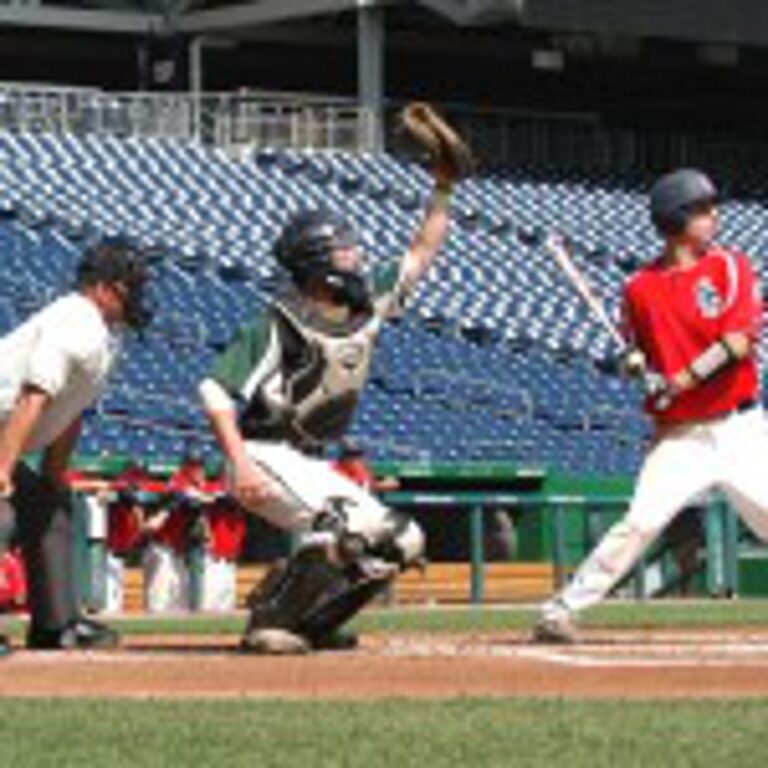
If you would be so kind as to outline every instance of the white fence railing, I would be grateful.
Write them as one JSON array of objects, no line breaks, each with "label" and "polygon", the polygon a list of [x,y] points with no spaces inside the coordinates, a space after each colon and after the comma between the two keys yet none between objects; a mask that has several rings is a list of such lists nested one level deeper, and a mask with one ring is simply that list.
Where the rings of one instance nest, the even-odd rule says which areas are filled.
[{"label": "white fence railing", "polygon": [[[388,104],[385,129],[376,124],[376,115],[353,100],[304,94],[245,91],[221,93],[116,93],[97,90],[0,83],[0,130],[70,133],[79,136],[151,137],[194,141],[227,149],[236,154],[262,147],[354,151],[376,150],[379,136],[395,137],[398,104]],[[717,174],[738,175],[744,168],[765,175],[768,165],[762,141],[703,129],[695,132],[667,130],[657,131],[606,126],[597,114],[556,114],[504,109],[484,109],[459,104],[443,105],[445,112],[470,143],[481,162],[516,167],[523,165],[541,166],[574,172],[647,172],[685,164],[700,165]]]},{"label": "white fence railing", "polygon": [[193,95],[186,93],[107,93],[90,89],[44,88],[0,85],[0,129],[30,132],[50,132],[119,137],[148,137],[198,141],[227,148],[288,147],[307,149],[326,149],[365,150],[373,147],[374,127],[371,113],[352,102],[299,96],[293,97],[249,92]]}]

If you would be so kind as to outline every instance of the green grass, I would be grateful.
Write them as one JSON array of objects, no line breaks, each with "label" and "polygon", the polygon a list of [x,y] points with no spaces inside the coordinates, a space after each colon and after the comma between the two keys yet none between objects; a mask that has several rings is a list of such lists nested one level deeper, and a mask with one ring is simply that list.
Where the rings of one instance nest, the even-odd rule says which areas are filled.
[{"label": "green grass", "polygon": [[[679,600],[642,603],[606,603],[583,616],[585,626],[607,628],[689,628],[768,627],[768,600],[692,601]],[[363,632],[431,632],[442,633],[475,631],[482,632],[520,630],[529,627],[536,613],[533,607],[443,608],[425,607],[402,609],[375,609],[367,611],[354,622],[355,628]],[[115,619],[109,622],[129,634],[238,634],[242,629],[244,621],[243,615],[189,615],[191,616],[131,618]],[[23,625],[17,619],[8,623],[11,634],[20,635]]]},{"label": "green grass", "polygon": [[[0,766],[18,768],[67,768],[93,765],[102,768],[205,766],[264,768],[345,766],[367,768],[480,768],[486,766],[566,766],[572,768],[655,766],[756,766],[765,763],[765,725],[768,720],[768,699],[696,702],[656,701],[604,701],[466,698],[446,701],[393,700],[376,702],[201,701],[49,701],[0,700]],[[607,604],[589,614],[588,624],[601,627],[691,627],[768,626],[768,601],[714,602],[695,603]],[[531,608],[370,610],[356,622],[363,632],[436,632],[518,630],[527,627],[534,616]],[[178,618],[129,619],[114,622],[128,633],[237,633],[242,629],[243,616],[193,616]],[[12,674],[12,668],[0,665],[0,674]],[[24,628],[16,621],[15,633]]]},{"label": "green grass", "polygon": [[566,766],[570,768],[598,768],[602,766],[719,766],[756,766],[764,763],[768,700],[698,703],[538,701],[465,699],[447,702],[393,700],[379,703],[219,702],[48,702],[7,701],[0,703],[0,765],[18,768],[68,768],[72,766],[97,766],[101,768],[141,768],[148,766],[304,767],[347,766],[370,768],[517,766]]}]

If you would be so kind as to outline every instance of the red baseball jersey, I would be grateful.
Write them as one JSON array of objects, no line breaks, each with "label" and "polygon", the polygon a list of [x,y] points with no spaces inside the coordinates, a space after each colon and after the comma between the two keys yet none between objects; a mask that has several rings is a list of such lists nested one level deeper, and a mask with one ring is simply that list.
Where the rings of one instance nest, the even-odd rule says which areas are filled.
[{"label": "red baseball jersey", "polygon": [[142,542],[142,524],[140,515],[131,501],[119,500],[109,505],[108,511],[107,544],[109,551],[117,555],[127,555]]},{"label": "red baseball jersey", "polygon": [[[117,555],[127,555],[142,542],[142,523],[141,512],[136,510],[136,502],[131,498],[118,497],[108,508],[107,546],[110,551]],[[132,493],[157,491],[153,480],[143,467],[131,465],[114,478],[111,484],[114,490]]]},{"label": "red baseball jersey", "polygon": [[235,503],[229,499],[221,497],[206,507],[205,515],[210,535],[208,546],[211,554],[215,557],[235,561],[241,553],[246,534],[246,523],[244,514]]},{"label": "red baseball jersey", "polygon": [[373,485],[375,478],[370,468],[364,459],[360,458],[355,458],[351,459],[338,459],[332,463],[332,467],[337,471],[365,489],[370,489]]},{"label": "red baseball jersey", "polygon": [[27,575],[24,560],[20,550],[14,549],[6,552],[0,557],[0,610],[7,611],[18,611],[26,605],[27,595]]},{"label": "red baseball jersey", "polygon": [[173,550],[178,554],[182,554],[187,550],[190,518],[186,512],[178,508],[174,508],[169,511],[168,516],[161,526],[150,535],[152,540]]},{"label": "red baseball jersey", "polygon": [[[761,324],[762,304],[759,285],[747,256],[738,252],[712,246],[692,267],[666,266],[659,260],[638,271],[626,284],[624,294],[624,310],[627,335],[644,353],[651,368],[670,378],[687,367],[712,344],[728,332],[743,332],[756,341]],[[714,417],[736,407],[740,402],[759,397],[759,373],[755,352],[745,359],[735,362],[695,388],[676,397],[667,409],[657,410],[649,399],[646,410],[660,423],[671,424]]]}]

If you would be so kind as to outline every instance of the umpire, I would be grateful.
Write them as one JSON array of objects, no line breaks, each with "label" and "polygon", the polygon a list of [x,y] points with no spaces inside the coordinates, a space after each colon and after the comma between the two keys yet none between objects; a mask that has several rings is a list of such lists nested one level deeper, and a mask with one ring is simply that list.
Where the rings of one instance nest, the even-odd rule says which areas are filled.
[{"label": "umpire", "polygon": [[[99,244],[87,249],[78,265],[75,289],[47,305],[0,340],[0,554],[6,550],[14,533],[19,537],[29,573],[29,604],[31,617],[26,646],[36,649],[75,649],[117,646],[120,637],[114,630],[81,616],[74,581],[71,500],[64,477],[81,429],[82,413],[100,397],[119,354],[122,328],[140,329],[148,324],[151,316],[144,303],[148,273],[142,255],[124,244]],[[0,633],[0,654],[10,652],[9,639]],[[29,454],[39,454],[39,462],[27,463]]]}]

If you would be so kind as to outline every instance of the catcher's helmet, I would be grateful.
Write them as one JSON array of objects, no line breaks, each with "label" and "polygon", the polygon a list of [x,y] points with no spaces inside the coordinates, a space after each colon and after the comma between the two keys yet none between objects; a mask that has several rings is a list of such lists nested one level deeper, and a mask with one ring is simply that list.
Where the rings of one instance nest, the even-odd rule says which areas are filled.
[{"label": "catcher's helmet", "polygon": [[650,192],[650,209],[652,221],[662,234],[673,235],[683,231],[694,206],[706,203],[714,203],[718,196],[716,187],[706,174],[696,169],[684,168],[669,173],[659,178],[653,185]]},{"label": "catcher's helmet", "polygon": [[81,288],[100,283],[123,285],[126,289],[124,314],[126,324],[137,331],[145,328],[152,320],[152,311],[146,304],[145,290],[149,275],[144,255],[127,244],[102,242],[87,249],[83,254],[77,269],[76,285]]},{"label": "catcher's helmet", "polygon": [[334,264],[333,257],[335,249],[356,246],[359,238],[353,227],[344,219],[325,209],[304,210],[290,219],[274,244],[274,254],[277,261],[289,274],[299,289],[304,290],[320,282],[330,289],[335,300],[348,304],[355,310],[365,309],[369,304],[368,290],[364,278],[357,271],[342,269]]}]

